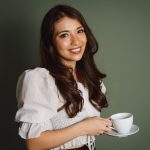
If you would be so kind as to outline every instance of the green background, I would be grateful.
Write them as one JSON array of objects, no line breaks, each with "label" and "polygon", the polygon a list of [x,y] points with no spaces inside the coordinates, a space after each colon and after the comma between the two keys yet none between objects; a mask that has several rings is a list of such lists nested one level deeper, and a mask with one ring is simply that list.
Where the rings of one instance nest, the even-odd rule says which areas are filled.
[{"label": "green background", "polygon": [[0,2],[0,42],[1,40],[0,49],[0,65],[1,71],[0,75],[1,101],[1,107],[0,111],[1,117],[1,147],[5,145],[5,150],[15,149],[16,150],[25,150],[24,142],[17,134],[18,126],[14,121],[15,113],[17,109],[17,105],[15,95],[16,82],[20,73],[26,69],[39,65],[39,34],[41,22],[46,12],[53,6],[60,3],[69,4],[78,9],[84,16],[97,39],[100,46],[98,53],[95,56],[96,63],[99,69],[106,73],[107,77],[104,81],[107,88],[107,97],[109,102],[109,106],[107,109],[103,109],[102,114],[103,117],[107,117],[118,112],[131,112],[134,116],[134,124],[138,125],[140,129],[139,133],[123,138],[118,138],[105,135],[96,137],[96,144],[97,150],[109,150],[107,149],[116,150],[130,150],[134,149],[139,150],[144,150],[149,149],[150,135],[150,110],[149,112],[150,101],[149,97],[150,91],[150,66],[150,0],[17,0],[9,1],[5,0]]}]

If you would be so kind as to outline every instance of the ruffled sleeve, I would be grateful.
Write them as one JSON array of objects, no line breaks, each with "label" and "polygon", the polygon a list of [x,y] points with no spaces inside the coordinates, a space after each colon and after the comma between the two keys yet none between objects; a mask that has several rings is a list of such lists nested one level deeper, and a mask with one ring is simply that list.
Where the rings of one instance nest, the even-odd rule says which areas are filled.
[{"label": "ruffled sleeve", "polygon": [[18,111],[16,112],[15,121],[17,122],[21,122],[21,124],[19,130],[19,135],[24,139],[36,137],[40,136],[40,133],[46,130],[53,130],[53,127],[50,119],[57,113],[58,103],[57,88],[56,90],[55,82],[53,78],[46,69],[42,68],[35,68],[37,69],[27,70],[21,74],[18,81],[16,91],[16,95],[18,103]]}]

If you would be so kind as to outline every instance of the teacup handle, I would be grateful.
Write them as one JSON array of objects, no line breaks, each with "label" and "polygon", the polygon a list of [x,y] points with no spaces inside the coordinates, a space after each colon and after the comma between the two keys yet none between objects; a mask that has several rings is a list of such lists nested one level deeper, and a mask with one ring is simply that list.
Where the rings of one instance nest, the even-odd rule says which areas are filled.
[{"label": "teacup handle", "polygon": [[112,127],[109,127],[115,131],[117,131],[114,127],[110,126]]}]

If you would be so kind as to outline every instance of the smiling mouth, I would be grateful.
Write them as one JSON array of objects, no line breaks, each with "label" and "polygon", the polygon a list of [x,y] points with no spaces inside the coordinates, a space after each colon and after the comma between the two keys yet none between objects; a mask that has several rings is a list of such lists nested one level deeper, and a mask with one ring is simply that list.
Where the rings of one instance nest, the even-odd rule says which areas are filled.
[{"label": "smiling mouth", "polygon": [[77,47],[79,48],[75,48],[69,49],[70,52],[75,53],[80,53],[81,49],[81,47]]}]

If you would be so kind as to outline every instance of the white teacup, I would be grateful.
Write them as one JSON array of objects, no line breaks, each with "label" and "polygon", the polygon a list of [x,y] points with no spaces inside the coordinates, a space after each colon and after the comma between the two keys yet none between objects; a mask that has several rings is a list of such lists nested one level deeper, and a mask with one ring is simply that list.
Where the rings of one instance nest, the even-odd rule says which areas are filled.
[{"label": "white teacup", "polygon": [[111,116],[112,124],[115,129],[118,133],[125,134],[129,132],[132,126],[133,122],[133,114],[129,113],[119,113],[115,114]]}]

